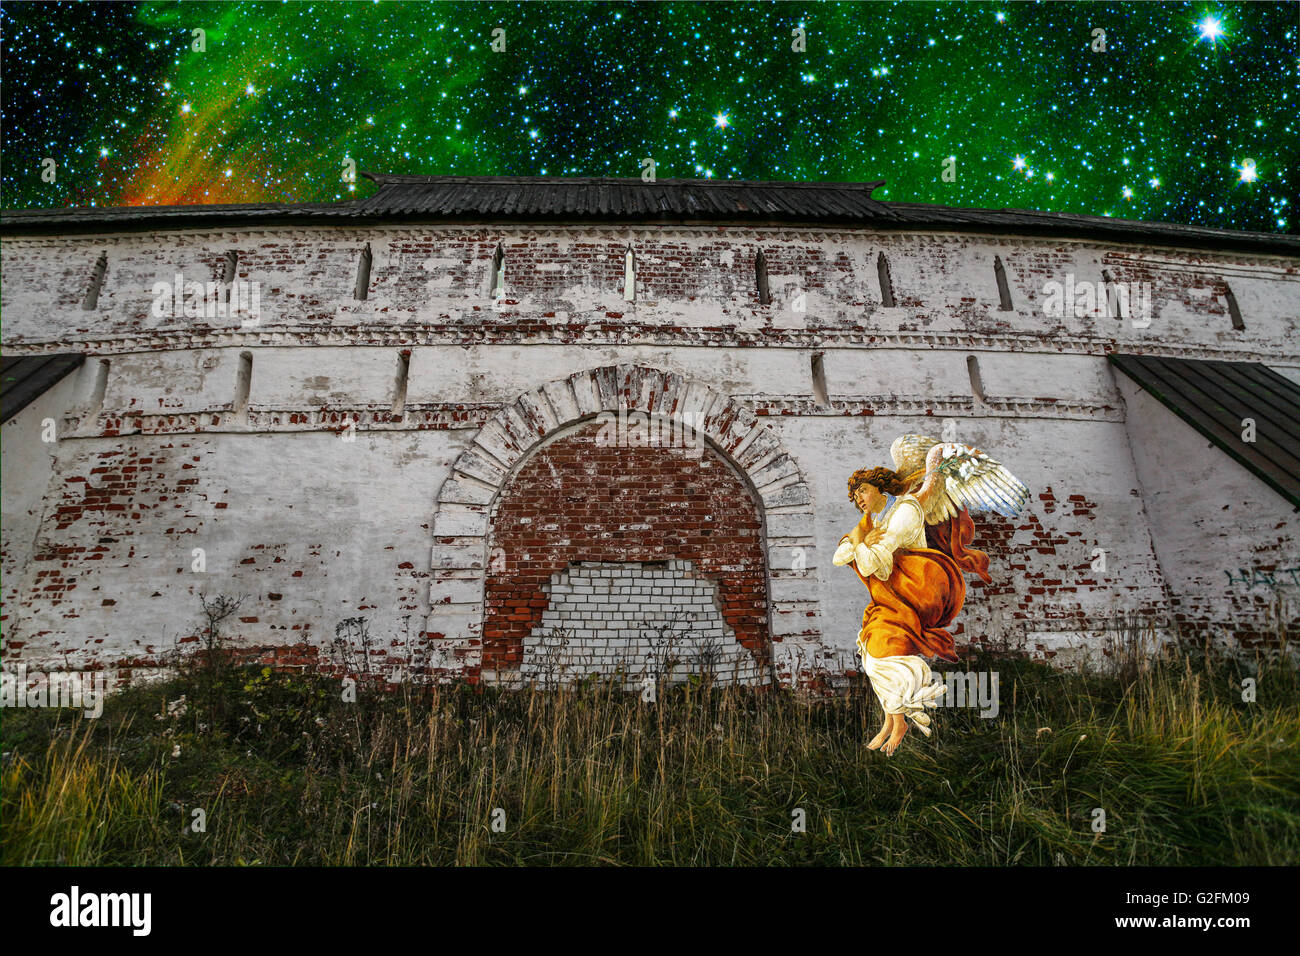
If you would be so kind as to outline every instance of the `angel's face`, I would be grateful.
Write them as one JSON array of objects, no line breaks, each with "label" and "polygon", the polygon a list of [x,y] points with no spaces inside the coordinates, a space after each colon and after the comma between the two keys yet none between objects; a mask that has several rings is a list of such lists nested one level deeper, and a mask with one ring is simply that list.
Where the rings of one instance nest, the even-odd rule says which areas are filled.
[{"label": "angel's face", "polygon": [[854,501],[862,512],[870,514],[877,512],[885,505],[885,498],[875,486],[865,482],[855,490]]}]

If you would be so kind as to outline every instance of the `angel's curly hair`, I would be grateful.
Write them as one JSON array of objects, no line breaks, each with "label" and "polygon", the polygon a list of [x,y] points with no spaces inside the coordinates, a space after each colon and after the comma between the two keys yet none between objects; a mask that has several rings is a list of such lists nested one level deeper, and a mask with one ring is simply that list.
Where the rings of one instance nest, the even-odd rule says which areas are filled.
[{"label": "angel's curly hair", "polygon": [[865,484],[869,484],[886,494],[896,497],[906,492],[910,486],[903,476],[888,467],[876,467],[869,469],[859,469],[852,474],[848,480],[848,497],[852,502],[858,489]]}]

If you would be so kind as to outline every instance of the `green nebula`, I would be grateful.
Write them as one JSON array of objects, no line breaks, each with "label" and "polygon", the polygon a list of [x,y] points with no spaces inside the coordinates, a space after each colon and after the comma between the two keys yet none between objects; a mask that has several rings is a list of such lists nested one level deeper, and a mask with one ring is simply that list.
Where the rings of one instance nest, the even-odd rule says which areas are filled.
[{"label": "green nebula", "polygon": [[[185,3],[25,4],[0,10],[7,41],[3,189],[4,206],[339,200],[372,188],[345,178],[348,168],[408,174],[637,176],[650,157],[660,178],[886,181],[885,200],[1064,211],[1267,231],[1290,231],[1299,154],[1295,75],[1300,32],[1290,4],[1090,3]],[[58,166],[56,182],[41,179],[41,162],[51,157]]]}]

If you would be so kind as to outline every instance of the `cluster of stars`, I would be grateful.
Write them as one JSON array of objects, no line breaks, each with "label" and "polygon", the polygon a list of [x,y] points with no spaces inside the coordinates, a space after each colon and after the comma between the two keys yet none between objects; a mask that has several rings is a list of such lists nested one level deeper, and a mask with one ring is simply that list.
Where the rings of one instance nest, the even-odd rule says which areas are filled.
[{"label": "cluster of stars", "polygon": [[[345,177],[346,168],[411,174],[637,176],[650,157],[660,177],[888,182],[876,195],[886,200],[1067,211],[1245,229],[1288,230],[1300,152],[1295,94],[1281,79],[1292,68],[1300,30],[1285,5],[1215,3],[1204,5],[1131,4],[1122,11],[1087,3],[938,3],[862,4],[524,3],[237,4],[218,0],[203,4],[24,4],[0,7],[5,75],[3,201],[5,207],[109,204],[339,200],[371,187]],[[54,183],[39,174],[47,156],[58,164]],[[206,30],[206,50],[195,51],[193,29]]]}]

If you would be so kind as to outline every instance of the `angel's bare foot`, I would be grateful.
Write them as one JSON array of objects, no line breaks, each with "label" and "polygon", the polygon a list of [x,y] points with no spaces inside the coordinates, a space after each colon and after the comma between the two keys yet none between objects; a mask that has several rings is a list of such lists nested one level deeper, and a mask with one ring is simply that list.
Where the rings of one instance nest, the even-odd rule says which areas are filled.
[{"label": "angel's bare foot", "polygon": [[879,749],[886,739],[892,726],[892,715],[886,714],[884,722],[880,731],[867,745],[868,749],[874,750]]},{"label": "angel's bare foot", "polygon": [[897,750],[908,730],[905,717],[901,714],[891,715],[892,725],[890,735],[883,745],[883,749],[886,754],[891,756]]}]

